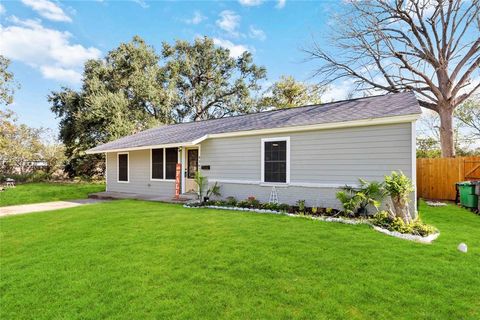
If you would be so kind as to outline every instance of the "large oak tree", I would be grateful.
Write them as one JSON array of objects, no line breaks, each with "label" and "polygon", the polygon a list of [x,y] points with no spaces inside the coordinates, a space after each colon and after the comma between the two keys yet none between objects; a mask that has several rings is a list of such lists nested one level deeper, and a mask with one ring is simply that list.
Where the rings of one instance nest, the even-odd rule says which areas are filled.
[{"label": "large oak tree", "polygon": [[251,91],[257,88],[257,81],[265,76],[265,69],[253,64],[251,54],[246,52],[237,58],[232,58],[228,49],[221,48],[214,45],[212,40],[207,38],[198,39],[191,43],[184,41],[178,41],[171,45],[164,43],[162,52],[158,55],[153,47],[146,44],[138,35],[130,42],[121,44],[102,59],[86,61],[82,85],[79,90],[63,88],[50,94],[51,109],[60,119],[60,137],[65,146],[68,160],[67,171],[72,175],[91,175],[102,172],[103,164],[103,157],[99,155],[86,155],[85,150],[100,144],[161,124],[222,117],[227,115],[249,112],[251,104]]},{"label": "large oak tree", "polygon": [[193,121],[224,117],[224,116],[247,113],[254,107],[255,103],[250,92],[260,90],[258,82],[266,76],[266,69],[254,64],[252,54],[246,51],[238,57],[232,57],[229,50],[215,45],[212,39],[204,37],[195,39],[193,43],[180,40],[171,45],[163,42],[162,56],[166,62],[163,69],[169,99],[166,102],[172,112],[175,121]]},{"label": "large oak tree", "polygon": [[456,108],[480,88],[480,81],[473,79],[479,76],[480,58],[480,1],[442,0],[379,0],[353,1],[347,2],[345,11],[335,16],[331,34],[334,51],[315,42],[307,51],[311,58],[323,62],[315,73],[323,78],[322,83],[327,84],[341,78],[353,79],[359,90],[393,92],[413,90],[419,99],[421,106],[438,112],[441,121],[440,132],[442,156],[447,157],[455,156],[452,116]]}]

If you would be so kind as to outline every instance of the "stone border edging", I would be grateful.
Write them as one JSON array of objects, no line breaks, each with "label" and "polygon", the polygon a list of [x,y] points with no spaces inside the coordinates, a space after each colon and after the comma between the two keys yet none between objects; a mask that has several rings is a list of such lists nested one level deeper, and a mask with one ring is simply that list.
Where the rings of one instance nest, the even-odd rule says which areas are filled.
[{"label": "stone border edging", "polygon": [[437,232],[425,237],[417,235],[407,234],[403,234],[399,232],[395,231],[391,231],[374,225],[372,225],[373,229],[377,231],[385,234],[391,236],[406,240],[413,241],[425,244],[429,244],[439,237],[440,233],[441,232]]},{"label": "stone border edging", "polygon": [[409,234],[403,234],[399,232],[395,231],[391,231],[374,225],[369,221],[364,219],[350,219],[338,217],[310,216],[298,215],[271,210],[261,209],[255,209],[235,207],[215,206],[212,205],[208,206],[189,206],[185,203],[182,207],[189,208],[205,208],[226,210],[235,211],[241,211],[259,213],[263,213],[285,215],[292,217],[302,218],[327,222],[333,222],[353,225],[366,224],[372,226],[374,230],[385,234],[391,236],[406,240],[417,242],[425,244],[429,244],[433,242],[440,234],[440,232],[437,232],[425,237],[417,235]]}]

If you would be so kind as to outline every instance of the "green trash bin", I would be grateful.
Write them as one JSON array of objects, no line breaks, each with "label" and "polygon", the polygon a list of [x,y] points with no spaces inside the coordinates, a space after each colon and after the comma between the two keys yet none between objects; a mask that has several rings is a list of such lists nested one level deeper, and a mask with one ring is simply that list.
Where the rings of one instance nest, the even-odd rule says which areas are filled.
[{"label": "green trash bin", "polygon": [[459,189],[460,199],[460,204],[465,207],[470,208],[477,208],[478,204],[478,197],[475,193],[475,184],[469,181],[465,181],[463,182],[457,183]]}]

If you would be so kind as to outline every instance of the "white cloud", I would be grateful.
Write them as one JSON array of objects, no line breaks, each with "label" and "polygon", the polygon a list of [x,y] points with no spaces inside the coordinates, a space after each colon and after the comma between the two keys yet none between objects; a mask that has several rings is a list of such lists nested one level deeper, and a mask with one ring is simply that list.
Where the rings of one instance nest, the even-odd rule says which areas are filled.
[{"label": "white cloud", "polygon": [[46,79],[50,79],[72,83],[80,83],[82,78],[82,76],[80,72],[72,69],[68,69],[60,67],[50,66],[41,66],[40,68],[41,72]]},{"label": "white cloud", "polygon": [[263,0],[239,0],[238,2],[243,6],[257,6],[262,4],[263,2]]},{"label": "white cloud", "polygon": [[6,11],[5,7],[1,4],[0,5],[0,15],[3,15]]},{"label": "white cloud", "polygon": [[190,24],[196,25],[201,23],[203,21],[207,19],[207,17],[203,15],[202,14],[200,11],[195,11],[192,18],[188,19],[184,19],[185,23]]},{"label": "white cloud", "polygon": [[322,96],[322,102],[325,103],[341,100],[348,99],[350,95],[354,92],[354,81],[350,79],[340,81],[336,83],[329,85],[326,92]]},{"label": "white cloud", "polygon": [[22,3],[37,12],[42,17],[53,21],[66,22],[71,22],[72,20],[58,5],[50,1],[46,0],[22,0]]},{"label": "white cloud", "polygon": [[141,7],[145,9],[148,8],[149,8],[149,6],[145,0],[131,0],[134,2],[141,6]]},{"label": "white cloud", "polygon": [[13,16],[8,20],[13,24],[9,26],[0,26],[0,37],[2,40],[2,54],[13,60],[19,61],[24,63],[39,70],[45,78],[74,83],[78,83],[80,79],[80,73],[86,60],[100,57],[101,52],[97,49],[93,47],[85,47],[79,44],[71,44],[72,35],[68,32],[64,32],[44,27],[39,21],[33,20],[21,20]]},{"label": "white cloud", "polygon": [[244,45],[238,44],[237,45],[228,40],[216,38],[213,38],[214,44],[219,46],[230,50],[230,56],[234,58],[237,58],[241,56],[243,52],[247,51],[251,52],[254,50],[251,50],[248,46]]},{"label": "white cloud", "polygon": [[266,39],[266,35],[264,31],[262,29],[258,29],[251,25],[249,29],[249,36],[252,38],[257,39],[263,41]]},{"label": "white cloud", "polygon": [[240,23],[241,17],[234,12],[230,10],[225,10],[219,13],[220,18],[216,21],[217,26],[228,33],[233,36],[239,36],[237,29],[238,28]]},{"label": "white cloud", "polygon": [[274,6],[278,9],[281,9],[285,7],[286,3],[286,0],[278,0],[276,6]]}]

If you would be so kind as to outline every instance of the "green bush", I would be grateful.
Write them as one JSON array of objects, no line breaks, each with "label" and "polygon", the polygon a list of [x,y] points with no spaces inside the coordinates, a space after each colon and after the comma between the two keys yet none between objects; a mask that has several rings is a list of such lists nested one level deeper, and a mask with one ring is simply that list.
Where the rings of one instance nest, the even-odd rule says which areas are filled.
[{"label": "green bush", "polygon": [[405,234],[410,234],[423,236],[427,236],[438,231],[435,227],[425,224],[419,219],[407,224],[399,217],[393,217],[386,211],[380,211],[373,217],[372,222],[376,226],[386,229],[390,231],[394,231],[399,232]]},{"label": "green bush", "polygon": [[239,201],[237,204],[238,207],[244,208],[248,208],[250,205],[250,203],[246,200],[241,200],[243,201]]},{"label": "green bush", "polygon": [[230,206],[236,206],[237,204],[237,199],[235,197],[231,196],[230,196],[226,198],[226,204]]},{"label": "green bush", "polygon": [[298,200],[296,203],[298,207],[299,213],[304,213],[305,211],[305,202],[307,201],[303,200]]},{"label": "green bush", "polygon": [[283,203],[279,204],[278,203],[278,207],[277,205],[279,211],[284,212],[288,212],[290,207],[290,205]]},{"label": "green bush", "polygon": [[369,182],[363,179],[359,179],[359,187],[354,187],[346,185],[336,194],[337,199],[341,202],[347,216],[355,216],[368,214],[367,209],[368,205],[372,205],[378,212],[378,207],[380,206],[383,199],[385,198],[386,194],[383,183],[375,181]]}]

